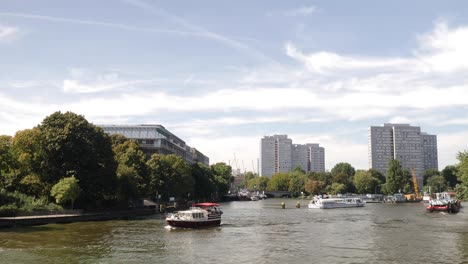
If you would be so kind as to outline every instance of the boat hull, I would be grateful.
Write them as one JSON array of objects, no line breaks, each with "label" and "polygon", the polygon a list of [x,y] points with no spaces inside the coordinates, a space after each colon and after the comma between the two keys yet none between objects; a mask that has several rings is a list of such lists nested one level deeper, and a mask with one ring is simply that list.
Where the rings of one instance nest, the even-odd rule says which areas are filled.
[{"label": "boat hull", "polygon": [[220,226],[221,222],[221,219],[217,219],[202,221],[196,221],[176,220],[171,220],[167,219],[166,222],[169,226],[183,228],[204,228],[209,227]]},{"label": "boat hull", "polygon": [[362,207],[366,204],[362,203],[360,204],[327,204],[323,205],[313,204],[309,204],[308,207],[310,209],[327,209],[344,208]]},{"label": "boat hull", "polygon": [[460,207],[460,205],[458,204],[453,204],[449,205],[447,204],[445,205],[430,205],[426,206],[426,210],[430,212],[437,211],[447,212],[452,213],[456,213],[459,211]]}]

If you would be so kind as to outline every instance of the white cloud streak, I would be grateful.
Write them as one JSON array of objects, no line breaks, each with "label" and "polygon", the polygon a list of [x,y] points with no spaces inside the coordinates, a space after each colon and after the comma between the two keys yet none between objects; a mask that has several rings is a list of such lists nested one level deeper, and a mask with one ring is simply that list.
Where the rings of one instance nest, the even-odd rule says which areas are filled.
[{"label": "white cloud streak", "polygon": [[18,34],[19,31],[17,27],[7,26],[1,25],[0,23],[0,41],[5,40],[6,40],[10,39],[17,34]]},{"label": "white cloud streak", "polygon": [[165,18],[177,25],[183,27],[191,32],[195,32],[205,37],[219,42],[236,49],[244,52],[252,56],[269,62],[278,64],[278,62],[272,58],[257,50],[244,43],[234,39],[218,33],[212,31],[188,21],[182,18],[172,14],[161,8],[157,8],[141,0],[122,0],[122,2],[129,4],[129,5],[140,9],[145,12],[148,12],[157,16]]},{"label": "white cloud streak", "polygon": [[267,12],[267,16],[277,16],[296,17],[302,17],[309,16],[317,12],[318,12],[318,8],[314,6],[310,5],[308,5],[291,10],[275,11],[271,11]]}]

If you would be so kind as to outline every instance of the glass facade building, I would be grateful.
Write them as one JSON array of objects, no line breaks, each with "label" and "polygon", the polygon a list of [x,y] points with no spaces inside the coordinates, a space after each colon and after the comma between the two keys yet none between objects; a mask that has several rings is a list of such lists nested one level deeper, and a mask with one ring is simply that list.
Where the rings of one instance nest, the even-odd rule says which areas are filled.
[{"label": "glass facade building", "polygon": [[135,140],[139,143],[148,159],[154,154],[161,154],[165,155],[174,154],[181,157],[186,161],[191,164],[195,162],[200,162],[208,166],[209,164],[209,158],[196,149],[189,146],[182,140],[160,125],[100,125],[104,132],[111,135],[115,134],[119,134],[131,139]]}]

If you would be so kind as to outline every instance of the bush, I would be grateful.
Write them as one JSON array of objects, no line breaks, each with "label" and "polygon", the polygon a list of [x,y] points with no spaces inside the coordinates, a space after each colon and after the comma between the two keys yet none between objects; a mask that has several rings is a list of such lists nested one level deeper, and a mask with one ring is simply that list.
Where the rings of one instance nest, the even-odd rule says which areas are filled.
[{"label": "bush", "polygon": [[17,192],[10,193],[5,191],[6,190],[1,190],[0,193],[0,211],[0,216],[14,216],[19,213],[26,212],[31,212],[37,210],[62,210],[62,207],[53,203],[49,203],[46,197],[37,198],[30,196]]},{"label": "bush", "polygon": [[6,205],[0,206],[0,217],[9,217],[16,216],[19,210],[15,204],[8,204]]}]

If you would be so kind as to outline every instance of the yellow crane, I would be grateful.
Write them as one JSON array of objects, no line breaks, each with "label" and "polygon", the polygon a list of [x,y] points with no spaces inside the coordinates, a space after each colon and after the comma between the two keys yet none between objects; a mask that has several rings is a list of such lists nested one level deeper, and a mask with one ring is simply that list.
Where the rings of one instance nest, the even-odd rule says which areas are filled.
[{"label": "yellow crane", "polygon": [[419,198],[419,190],[416,174],[414,169],[413,167],[412,172],[413,181],[415,196],[416,194],[416,198]]}]

